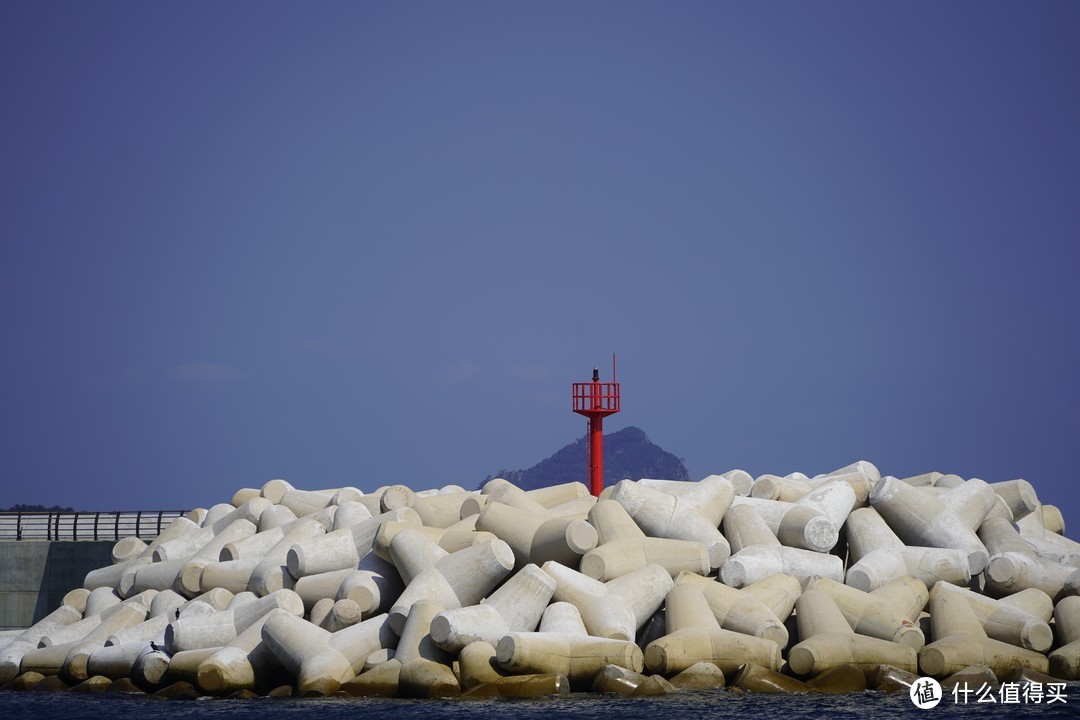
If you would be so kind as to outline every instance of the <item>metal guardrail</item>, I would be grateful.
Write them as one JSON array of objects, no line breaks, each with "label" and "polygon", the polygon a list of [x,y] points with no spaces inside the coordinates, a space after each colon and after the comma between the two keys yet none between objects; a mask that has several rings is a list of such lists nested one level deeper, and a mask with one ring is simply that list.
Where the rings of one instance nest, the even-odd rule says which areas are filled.
[{"label": "metal guardrail", "polygon": [[16,511],[0,512],[0,541],[116,541],[125,537],[137,537],[144,540],[153,539],[176,518],[188,514],[188,510],[153,510],[149,511],[92,511],[82,512],[60,511]]}]

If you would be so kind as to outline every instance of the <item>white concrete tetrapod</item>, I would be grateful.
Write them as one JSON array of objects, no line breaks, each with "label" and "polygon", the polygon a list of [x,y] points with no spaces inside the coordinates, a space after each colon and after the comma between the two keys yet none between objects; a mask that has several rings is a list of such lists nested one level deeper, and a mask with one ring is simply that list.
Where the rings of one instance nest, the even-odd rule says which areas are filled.
[{"label": "white concrete tetrapod", "polygon": [[781,544],[759,513],[754,504],[740,502],[733,505],[724,516],[723,523],[723,533],[728,540],[733,554],[737,553],[746,548],[756,545],[774,546],[779,547]]},{"label": "white concrete tetrapod", "polygon": [[650,672],[669,676],[683,671],[699,662],[711,662],[721,668],[733,669],[745,662],[755,662],[779,670],[781,659],[780,646],[772,640],[724,630],[720,626],[699,585],[685,582],[674,586],[668,594],[665,614],[666,634],[647,645],[644,655],[645,667]]},{"label": "white concrete tetrapod", "polygon": [[231,641],[200,664],[197,671],[197,683],[204,692],[219,695],[225,695],[241,690],[268,690],[282,675],[282,667],[262,637],[262,628],[266,621],[278,614],[290,614],[285,609],[273,609],[239,634]]},{"label": "white concrete tetrapod", "polygon": [[580,613],[576,606],[571,603],[563,601],[557,601],[550,604],[545,609],[541,618],[538,631],[544,633],[583,635],[589,635]]},{"label": "white concrete tetrapod", "polygon": [[647,536],[619,503],[609,499],[603,499],[597,501],[588,513],[587,519],[597,532],[597,546],[621,540],[638,540],[643,539]]},{"label": "white concrete tetrapod", "polygon": [[973,530],[977,532],[982,523],[990,514],[997,502],[998,496],[989,484],[979,478],[971,478],[962,484],[938,496],[941,502],[951,510]]},{"label": "white concrete tetrapod", "polygon": [[479,604],[440,612],[432,621],[430,632],[434,642],[448,652],[456,653],[469,644],[480,641],[486,642],[494,646],[502,636],[510,632],[526,632],[535,631],[556,587],[555,581],[534,564],[529,564],[509,578],[494,593]]},{"label": "white concrete tetrapod", "polygon": [[220,562],[234,561],[244,559],[263,558],[284,536],[284,531],[281,525],[266,530],[258,532],[248,537],[232,542],[226,543],[222,548],[217,559]]},{"label": "white concrete tetrapod", "polygon": [[1060,600],[1054,610],[1054,617],[1059,647],[1049,654],[1049,673],[1055,677],[1067,680],[1080,680],[1080,596],[1071,596]]},{"label": "white concrete tetrapod", "polygon": [[[920,627],[884,596],[871,594],[826,578],[812,578],[806,589],[821,589],[831,597],[854,633],[913,647],[917,652],[926,642]],[[915,583],[928,600],[928,594],[922,583],[916,580]]]},{"label": "white concrete tetrapod", "polygon": [[556,674],[566,676],[572,687],[588,688],[597,673],[606,665],[613,664],[640,673],[645,664],[641,649],[631,641],[566,634],[534,632],[530,633],[511,633],[501,638],[496,648],[496,658],[500,667],[513,674]]},{"label": "white concrete tetrapod", "polygon": [[398,508],[364,520],[349,528],[334,531],[296,543],[287,552],[286,565],[294,580],[309,575],[356,567],[363,556],[371,549],[375,536],[383,522],[392,521],[420,526],[419,516],[409,508]]},{"label": "white concrete tetrapod", "polygon": [[82,612],[69,605],[62,605],[16,636],[0,649],[0,685],[10,682],[19,674],[22,657],[27,653],[37,648],[41,639],[62,628],[73,624],[82,619]]},{"label": "white concrete tetrapod", "polygon": [[[786,647],[788,640],[788,632],[782,621],[778,618],[767,604],[750,593],[730,587],[713,579],[690,573],[682,573],[676,579],[676,587],[683,584],[692,584],[700,589],[714,616],[720,627],[727,630],[772,640],[781,648]],[[794,581],[797,589],[798,582]]]},{"label": "white concrete tetrapod", "polygon": [[1014,480],[990,483],[990,487],[1002,498],[1010,509],[1014,519],[1019,519],[1035,510],[1040,503],[1035,489],[1028,481],[1021,479]]},{"label": "white concrete tetrapod", "polygon": [[1056,600],[1072,595],[1080,594],[1080,569],[1021,553],[1005,552],[992,556],[985,574],[987,592],[999,596],[1008,595],[1025,589],[1037,588]]},{"label": "white concrete tetrapod", "polygon": [[779,546],[754,545],[743,549],[731,556],[721,569],[720,578],[724,583],[733,587],[740,588],[779,573],[790,575],[796,578],[805,586],[811,577],[818,575],[841,581],[844,575],[843,562],[838,556],[791,547]]},{"label": "white concrete tetrapod", "polygon": [[514,556],[509,546],[501,540],[494,540],[483,544],[469,547],[441,558],[434,566],[424,570],[412,579],[390,609],[390,623],[395,632],[401,632],[412,605],[419,601],[429,599],[434,600],[444,610],[477,604],[489,592],[508,575],[514,566]]},{"label": "white concrete tetrapod", "polygon": [[821,588],[805,590],[796,602],[796,614],[800,641],[788,653],[788,664],[795,675],[815,675],[843,664],[853,664],[867,675],[882,663],[913,672],[917,669],[917,649],[911,646],[855,633],[829,593]]},{"label": "white concrete tetrapod", "polygon": [[266,619],[262,627],[262,638],[295,682],[297,694],[303,696],[316,696],[334,694],[340,687],[341,683],[350,680],[355,674],[349,659],[329,646],[330,633],[297,616],[287,613],[276,613]]},{"label": "white concrete tetrapod", "polygon": [[609,498],[620,503],[637,524],[648,536],[700,542],[706,546],[709,556],[710,568],[716,569],[723,565],[732,552],[730,546],[712,519],[697,510],[694,503],[685,501],[678,497],[628,480],[623,480],[612,488]]},{"label": "white concrete tetrapod", "polygon": [[694,541],[644,537],[639,539],[628,539],[618,540],[599,545],[585,554],[580,561],[580,572],[603,582],[611,580],[652,564],[661,566],[673,577],[684,571],[707,574],[711,571],[708,550],[704,544]]},{"label": "white concrete tetrapod", "polygon": [[927,588],[941,580],[965,585],[971,578],[970,553],[965,549],[918,547],[906,546],[874,508],[860,508],[852,512],[845,527],[848,544],[849,562],[846,577],[847,584],[865,592],[870,592],[894,580],[910,575],[922,581]]},{"label": "white concrete tetrapod", "polygon": [[1047,657],[1042,654],[988,638],[968,600],[960,593],[941,591],[935,587],[930,598],[931,641],[919,653],[919,667],[922,674],[938,678],[944,678],[971,665],[985,665],[999,678],[1015,668],[1025,668],[1046,674],[1049,668]]},{"label": "white concrete tetrapod", "polygon": [[734,469],[721,474],[721,476],[727,479],[731,484],[736,497],[745,497],[750,495],[754,479],[750,474],[743,470],[739,469]]},{"label": "white concrete tetrapod", "polygon": [[379,557],[373,551],[361,559],[357,569],[345,576],[338,589],[337,598],[351,600],[356,602],[365,618],[387,612],[406,587],[395,566]]},{"label": "white concrete tetrapod", "polygon": [[957,593],[966,598],[988,637],[1019,647],[1044,653],[1049,650],[1053,642],[1053,633],[1048,623],[1020,608],[945,582],[935,584],[935,591]]},{"label": "white concrete tetrapod", "polygon": [[136,641],[123,644],[108,645],[95,649],[90,653],[86,663],[86,677],[104,676],[114,680],[130,676],[136,659],[148,647],[149,643]]},{"label": "white concrete tetrapod", "polygon": [[272,610],[280,608],[297,617],[304,615],[303,602],[294,591],[283,589],[232,610],[224,610],[210,615],[178,618],[167,627],[165,637],[166,650],[174,654],[181,651],[211,647],[222,647],[234,640],[237,636]]},{"label": "white concrete tetrapod", "polygon": [[793,502],[808,493],[813,488],[807,481],[794,478],[787,478],[771,474],[763,474],[756,478],[750,492],[750,497],[763,500],[779,500],[785,502]]},{"label": "white concrete tetrapod", "polygon": [[967,551],[970,571],[973,576],[986,568],[989,558],[985,547],[968,524],[940,500],[938,496],[903,483],[891,477],[884,477],[875,485],[870,496],[870,503],[893,530],[906,544],[918,546],[961,549]]},{"label": "white concrete tetrapod", "polygon": [[[733,504],[733,508],[743,506],[753,507],[777,540],[784,546],[824,553],[832,549],[837,543],[839,536],[838,526],[833,523],[825,512],[813,505],[755,498],[739,498]],[[837,494],[845,492],[841,487]],[[851,495],[850,487],[846,492]]]},{"label": "white concrete tetrapod", "polygon": [[496,500],[489,500],[480,512],[476,522],[476,529],[490,532],[506,542],[514,553],[517,569],[531,563],[539,565],[549,560],[576,566],[583,555],[594,548],[598,540],[597,532],[586,520],[572,517],[549,517],[545,508],[541,506],[539,512],[534,512]]}]

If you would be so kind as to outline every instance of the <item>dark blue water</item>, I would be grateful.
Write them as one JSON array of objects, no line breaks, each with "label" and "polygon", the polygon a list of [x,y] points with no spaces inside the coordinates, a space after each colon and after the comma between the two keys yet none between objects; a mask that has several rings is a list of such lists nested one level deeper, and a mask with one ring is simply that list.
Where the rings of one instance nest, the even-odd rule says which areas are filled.
[{"label": "dark blue water", "polygon": [[656,698],[638,699],[583,694],[539,699],[430,700],[426,701],[356,698],[224,700],[206,698],[194,701],[162,700],[146,696],[76,695],[61,693],[0,693],[0,720],[55,718],[59,720],[142,720],[146,718],[265,720],[485,720],[508,718],[527,720],[621,720],[671,718],[682,720],[762,720],[862,720],[884,718],[1038,718],[1042,720],[1075,720],[1080,717],[1080,685],[1070,685],[1066,703],[1003,705],[980,704],[956,705],[949,698],[930,710],[918,710],[905,695],[870,692],[844,695],[766,695],[719,691],[673,695]]}]

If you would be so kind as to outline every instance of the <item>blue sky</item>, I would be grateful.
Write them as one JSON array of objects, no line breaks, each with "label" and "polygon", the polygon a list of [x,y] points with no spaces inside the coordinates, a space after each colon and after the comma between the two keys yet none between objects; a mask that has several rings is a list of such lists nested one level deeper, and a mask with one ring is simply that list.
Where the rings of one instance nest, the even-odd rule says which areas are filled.
[{"label": "blue sky", "polygon": [[862,458],[899,477],[934,470],[993,481],[1025,477],[1076,526],[1080,516],[1074,456],[1080,409],[1077,279],[1080,218],[1080,5],[1062,2],[588,3],[144,3],[8,2],[0,5],[0,503],[56,503],[88,509],[203,507],[278,476],[304,487],[475,484],[500,467],[528,467],[585,432],[584,419],[570,413],[570,386],[618,353],[625,408],[606,427],[638,426],[700,476],[737,467],[760,473],[823,472]]}]

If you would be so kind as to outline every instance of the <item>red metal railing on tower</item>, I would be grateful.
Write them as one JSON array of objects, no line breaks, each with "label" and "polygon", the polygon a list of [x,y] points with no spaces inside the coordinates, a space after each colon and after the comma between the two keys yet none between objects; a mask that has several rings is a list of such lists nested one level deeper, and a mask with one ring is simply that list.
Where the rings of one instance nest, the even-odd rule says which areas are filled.
[{"label": "red metal railing on tower", "polygon": [[620,411],[620,385],[616,382],[591,382],[587,383],[574,383],[572,389],[573,411],[577,413],[603,411],[612,414]]}]

